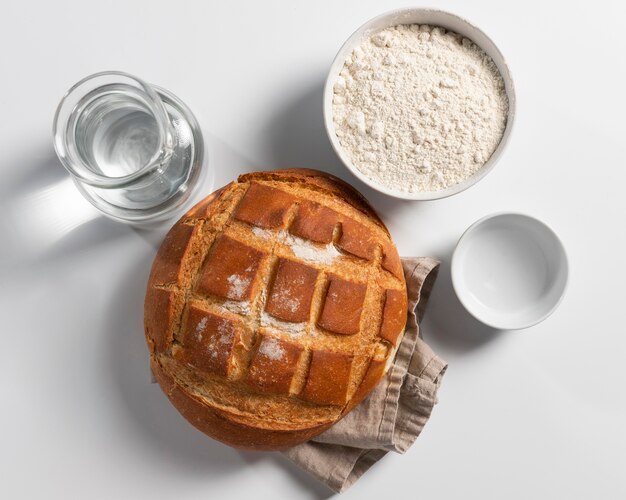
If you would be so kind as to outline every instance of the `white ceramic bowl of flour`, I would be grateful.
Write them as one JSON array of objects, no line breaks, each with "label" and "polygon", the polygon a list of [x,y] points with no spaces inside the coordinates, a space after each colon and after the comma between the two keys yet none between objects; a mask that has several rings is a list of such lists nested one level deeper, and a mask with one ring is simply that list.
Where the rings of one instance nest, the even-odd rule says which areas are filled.
[{"label": "white ceramic bowl of flour", "polygon": [[[442,198],[456,194],[473,185],[491,171],[502,154],[511,133],[515,114],[515,95],[513,82],[510,71],[501,52],[489,37],[477,27],[459,16],[443,11],[424,8],[407,8],[392,11],[381,15],[362,25],[343,45],[332,63],[325,85],[323,101],[325,127],[333,148],[344,164],[355,176],[374,189],[393,197],[412,200],[430,200]],[[391,188],[367,176],[356,167],[349,154],[340,142],[333,117],[333,106],[334,88],[345,62],[355,49],[377,32],[393,26],[413,24],[441,27],[454,32],[472,41],[493,60],[502,78],[508,101],[508,111],[504,130],[497,146],[487,161],[473,174],[457,183],[443,189],[428,191],[420,190],[413,192]]]},{"label": "white ceramic bowl of flour", "polygon": [[557,307],[565,292],[568,276],[568,262],[563,245],[555,232],[542,222],[530,216],[514,213],[498,213],[483,218],[472,225],[461,237],[453,254],[451,269],[453,286],[460,301],[469,312],[480,321],[495,328],[508,330],[527,328],[547,318]]}]

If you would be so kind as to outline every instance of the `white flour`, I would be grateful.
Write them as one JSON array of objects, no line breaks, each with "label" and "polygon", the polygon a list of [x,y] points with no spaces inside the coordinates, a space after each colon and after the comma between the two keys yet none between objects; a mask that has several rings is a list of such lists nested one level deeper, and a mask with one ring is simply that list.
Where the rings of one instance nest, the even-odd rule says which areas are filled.
[{"label": "white flour", "polygon": [[306,240],[287,233],[283,231],[281,235],[279,235],[279,240],[287,244],[291,249],[295,256],[305,260],[322,264],[329,264],[342,255],[339,252],[332,243],[322,246],[316,245]]},{"label": "white flour", "polygon": [[242,299],[249,286],[252,278],[246,277],[242,277],[238,275],[232,275],[227,278],[229,285],[229,294],[236,299]]},{"label": "white flour", "polygon": [[250,311],[250,305],[249,301],[243,301],[227,300],[222,303],[218,306],[228,311],[239,314],[247,315]]},{"label": "white flour", "polygon": [[306,322],[296,323],[282,321],[275,318],[264,311],[262,313],[260,322],[262,327],[272,328],[287,334],[293,337],[298,337],[305,333],[307,324]]},{"label": "white flour", "polygon": [[207,317],[203,317],[198,323],[195,330],[196,336],[198,342],[202,341],[204,330],[205,332],[208,320],[208,318]]},{"label": "white flour", "polygon": [[[324,264],[330,264],[337,258],[342,256],[332,243],[322,246],[314,244],[306,240],[290,234],[283,230],[280,230],[277,235],[277,241],[285,244],[289,246],[295,256],[304,260]],[[272,231],[267,230],[256,227],[252,227],[252,231],[258,238],[269,239],[272,237]]]},{"label": "white flour", "polygon": [[267,337],[262,342],[258,350],[258,354],[264,356],[273,361],[281,360],[285,355],[285,351],[277,340]]},{"label": "white flour", "polygon": [[228,351],[225,351],[224,346],[228,345],[233,343],[234,335],[228,324],[223,320],[221,320],[217,330],[217,335],[211,337],[206,347],[207,350],[213,359],[223,355]]},{"label": "white flour", "polygon": [[490,57],[470,40],[438,27],[422,25],[399,25],[376,33],[355,50],[347,60],[334,86],[333,115],[337,137],[356,167],[369,178],[389,188],[408,192],[441,190],[468,178],[484,165],[498,145],[506,125],[508,102],[502,77]]}]

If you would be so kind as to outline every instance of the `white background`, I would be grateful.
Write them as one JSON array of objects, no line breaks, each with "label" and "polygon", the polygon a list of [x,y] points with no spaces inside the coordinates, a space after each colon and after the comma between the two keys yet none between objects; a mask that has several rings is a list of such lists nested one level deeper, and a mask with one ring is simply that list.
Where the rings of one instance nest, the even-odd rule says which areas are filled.
[{"label": "white background", "polygon": [[[495,170],[476,186],[450,199],[423,203],[399,201],[377,194],[348,174],[333,153],[323,129],[321,95],[326,72],[339,46],[361,23],[384,11],[410,3],[398,1],[272,1],[192,2],[176,1],[32,2],[3,0],[0,11],[0,331],[2,335],[0,483],[3,498],[203,499],[212,498],[327,498],[331,493],[277,455],[238,452],[202,436],[177,414],[156,385],[150,385],[142,327],[142,300],[149,269],[163,232],[137,230],[100,217],[79,197],[53,154],[50,129],[55,107],[67,87],[97,70],[122,69],[175,92],[201,119],[218,187],[245,170],[301,166],[328,170],[351,182],[369,198],[387,223],[403,255],[432,255],[442,259],[443,267],[423,329],[426,340],[450,363],[432,419],[407,455],[388,455],[362,478],[343,498],[503,499],[626,498],[626,331],[624,318],[626,234],[625,93],[626,12],[622,2],[438,2],[437,6],[467,17],[493,37],[510,64],[517,88],[518,114],[510,144]],[[522,332],[497,332],[480,325],[462,309],[451,288],[448,258],[460,233],[479,217],[500,210],[524,211],[547,222],[559,233],[569,254],[571,270],[568,293],[559,309],[546,322]]]}]

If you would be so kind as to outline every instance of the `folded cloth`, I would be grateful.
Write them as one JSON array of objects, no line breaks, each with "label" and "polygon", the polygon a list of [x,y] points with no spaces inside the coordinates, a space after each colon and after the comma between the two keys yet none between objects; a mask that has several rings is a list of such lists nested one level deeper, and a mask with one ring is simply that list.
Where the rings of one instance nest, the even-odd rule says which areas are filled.
[{"label": "folded cloth", "polygon": [[433,352],[421,338],[419,327],[440,263],[432,258],[402,258],[408,293],[408,313],[406,329],[393,362],[384,379],[377,385],[369,396],[333,427],[311,440],[284,451],[286,457],[336,492],[343,492],[389,451],[404,453],[413,443],[425,425],[437,400],[437,391],[447,364]]}]

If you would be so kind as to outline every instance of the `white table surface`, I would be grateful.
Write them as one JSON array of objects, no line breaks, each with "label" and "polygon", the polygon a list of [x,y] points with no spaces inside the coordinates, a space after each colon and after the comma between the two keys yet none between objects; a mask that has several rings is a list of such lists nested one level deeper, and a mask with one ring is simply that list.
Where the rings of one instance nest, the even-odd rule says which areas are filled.
[{"label": "white table surface", "polygon": [[[352,1],[131,2],[126,0],[32,2],[4,0],[0,10],[0,176],[0,311],[3,346],[0,383],[2,442],[0,449],[2,498],[202,499],[213,498],[327,498],[332,493],[276,455],[238,452],[204,437],[179,416],[156,385],[150,384],[142,326],[142,303],[149,267],[164,231],[137,230],[98,216],[74,189],[52,152],[50,128],[55,106],[66,89],[82,77],[103,69],[123,69],[173,91],[189,104],[202,122],[217,187],[243,172],[266,168],[302,166],[328,170],[351,182],[367,196],[386,221],[403,255],[434,255],[444,262],[423,330],[426,339],[449,363],[437,406],[423,434],[405,456],[388,455],[342,497],[357,498],[491,499],[626,498],[626,330],[624,323],[626,177],[625,10],[622,2],[533,2],[439,1],[437,5],[467,17],[490,34],[510,62],[517,88],[518,114],[510,144],[496,169],[472,189],[446,200],[422,203],[398,201],[373,192],[343,169],[330,147],[322,125],[321,99],[324,77],[338,47],[362,22],[384,11],[412,2]],[[522,332],[497,332],[480,325],[463,310],[450,287],[450,253],[463,230],[482,215],[501,210],[522,211],[541,218],[555,228],[566,245],[571,265],[568,293],[559,309],[544,323]]]}]

